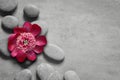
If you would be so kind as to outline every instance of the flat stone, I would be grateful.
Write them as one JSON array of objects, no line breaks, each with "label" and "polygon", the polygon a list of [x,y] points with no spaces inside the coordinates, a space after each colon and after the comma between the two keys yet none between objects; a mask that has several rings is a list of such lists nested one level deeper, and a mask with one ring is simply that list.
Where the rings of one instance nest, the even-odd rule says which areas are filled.
[{"label": "flat stone", "polygon": [[37,6],[30,4],[28,6],[27,4],[24,8],[24,14],[28,17],[33,18],[38,17],[40,12],[38,8],[37,7]]},{"label": "flat stone", "polygon": [[61,48],[56,45],[52,44],[47,44],[45,48],[44,47],[44,51],[45,55],[46,55],[50,58],[57,61],[62,61],[65,57],[64,52]]},{"label": "flat stone", "polygon": [[16,80],[32,80],[32,74],[30,70],[26,69],[24,70],[23,70],[16,74],[15,79]]},{"label": "flat stone", "polygon": [[8,42],[8,37],[1,39],[0,40],[0,48],[1,54],[7,57],[10,57],[10,52],[8,50],[8,46],[7,48]]},{"label": "flat stone", "polygon": [[8,29],[12,29],[17,26],[18,26],[18,19],[16,17],[12,16],[6,16],[2,19],[2,23],[3,27],[7,28]]},{"label": "flat stone", "polygon": [[46,22],[44,21],[40,21],[42,20],[38,21],[34,21],[33,24],[38,24],[41,28],[42,30],[40,35],[46,35],[48,31],[48,26]]},{"label": "flat stone", "polygon": [[66,73],[65,71],[64,79],[67,80],[80,80],[80,79],[76,72],[72,71],[67,71]]},{"label": "flat stone", "polygon": [[18,1],[16,0],[0,0],[0,10],[8,12],[12,11],[17,7],[18,3]]},{"label": "flat stone", "polygon": [[49,80],[63,80],[63,79],[59,72],[57,71],[56,71],[52,73],[51,74],[48,79]]},{"label": "flat stone", "polygon": [[44,63],[40,63],[42,64],[38,65],[37,69],[37,73],[38,77],[42,80],[47,80],[51,73],[53,73],[55,71],[53,67],[51,65]]}]

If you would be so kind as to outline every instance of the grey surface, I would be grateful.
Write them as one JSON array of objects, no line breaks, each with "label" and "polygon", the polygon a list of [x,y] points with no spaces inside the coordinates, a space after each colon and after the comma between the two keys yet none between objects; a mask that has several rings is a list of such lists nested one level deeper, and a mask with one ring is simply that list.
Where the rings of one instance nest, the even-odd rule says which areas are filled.
[{"label": "grey surface", "polygon": [[[39,7],[41,13],[39,19],[46,21],[46,22],[49,26],[49,31],[47,35],[48,41],[51,43],[57,44],[59,46],[65,51],[65,56],[66,56],[65,60],[61,63],[57,63],[44,57],[43,53],[40,57],[39,55],[37,61],[28,67],[33,72],[31,73],[35,74],[36,68],[37,65],[44,62],[53,65],[56,69],[57,70],[63,74],[68,70],[75,70],[78,74],[81,79],[82,80],[119,80],[120,78],[120,26],[120,1],[118,0],[23,0],[19,0],[19,4],[18,9],[14,15],[19,18],[20,24],[21,25],[22,25],[24,21],[23,16],[23,9],[25,5],[31,3]],[[23,69],[25,69],[13,60],[8,59],[4,59],[2,56],[0,59],[0,80],[13,80],[14,74],[19,71]],[[0,38],[4,39],[3,38],[3,36],[7,36],[8,34],[1,29],[0,30]],[[2,19],[2,15],[0,18]]]}]

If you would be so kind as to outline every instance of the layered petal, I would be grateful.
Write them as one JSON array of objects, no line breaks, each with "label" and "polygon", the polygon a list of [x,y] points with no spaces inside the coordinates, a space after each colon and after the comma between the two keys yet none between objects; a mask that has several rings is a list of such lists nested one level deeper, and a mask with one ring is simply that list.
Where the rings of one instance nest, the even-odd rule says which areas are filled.
[{"label": "layered petal", "polygon": [[33,48],[34,52],[36,52],[37,54],[41,54],[39,53],[43,52],[43,46],[35,46],[34,50]]},{"label": "layered petal", "polygon": [[15,34],[20,33],[26,32],[26,30],[24,28],[16,27],[15,26],[14,31]]},{"label": "layered petal", "polygon": [[21,53],[21,51],[16,48],[11,52],[11,56],[14,57],[16,57],[18,53]]},{"label": "layered petal", "polygon": [[23,28],[28,32],[30,32],[32,30],[32,26],[30,22],[26,22],[23,24]]},{"label": "layered petal", "polygon": [[21,50],[20,53],[19,51],[16,57],[17,61],[20,62],[24,62],[26,58],[27,54],[22,52]]},{"label": "layered petal", "polygon": [[39,35],[41,32],[41,27],[36,24],[34,24],[33,23],[32,28],[30,32],[35,36]]},{"label": "layered petal", "polygon": [[36,59],[36,54],[32,51],[28,52],[27,53],[27,59],[31,61],[35,61]]},{"label": "layered petal", "polygon": [[45,46],[47,43],[46,37],[44,36],[40,36],[36,38],[36,45],[41,46]]},{"label": "layered petal", "polygon": [[11,34],[8,39],[8,47],[9,51],[12,51],[16,46],[16,39],[18,35],[19,34]]}]

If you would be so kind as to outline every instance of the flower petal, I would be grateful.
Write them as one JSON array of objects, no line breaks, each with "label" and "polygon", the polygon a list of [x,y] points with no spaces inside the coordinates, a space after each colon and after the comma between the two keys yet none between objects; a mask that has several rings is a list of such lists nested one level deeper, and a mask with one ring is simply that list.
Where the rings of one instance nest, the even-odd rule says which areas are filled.
[{"label": "flower petal", "polygon": [[35,24],[34,25],[33,23],[32,28],[30,32],[35,36],[39,35],[41,32],[41,27],[39,25]]},{"label": "flower petal", "polygon": [[26,32],[24,28],[16,27],[14,29],[14,33],[21,33]]},{"label": "flower petal", "polygon": [[36,54],[32,51],[31,51],[27,53],[27,56],[28,60],[33,61],[37,60],[36,59]]},{"label": "flower petal", "polygon": [[26,53],[24,53],[21,51],[19,52],[18,53],[16,57],[17,61],[20,62],[24,62],[26,58]]},{"label": "flower petal", "polygon": [[37,54],[41,54],[39,53],[43,52],[43,46],[35,46],[34,50],[33,48],[34,52],[36,52]]},{"label": "flower petal", "polygon": [[9,51],[12,51],[16,46],[16,39],[18,35],[19,34],[11,34],[8,39],[8,47]]},{"label": "flower petal", "polygon": [[30,22],[25,22],[23,26],[24,29],[28,32],[30,32],[32,28],[32,26]]},{"label": "flower petal", "polygon": [[40,36],[36,38],[36,45],[41,46],[45,46],[47,43],[46,37],[44,36]]},{"label": "flower petal", "polygon": [[19,50],[18,49],[14,49],[11,53],[12,58],[13,57],[16,57],[19,52]]}]

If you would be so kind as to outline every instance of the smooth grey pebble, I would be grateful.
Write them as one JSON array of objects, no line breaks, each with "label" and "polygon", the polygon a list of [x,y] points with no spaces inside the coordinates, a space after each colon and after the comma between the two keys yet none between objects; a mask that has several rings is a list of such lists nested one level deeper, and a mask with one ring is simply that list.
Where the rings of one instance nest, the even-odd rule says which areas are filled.
[{"label": "smooth grey pebble", "polygon": [[44,51],[45,55],[46,55],[50,58],[57,61],[62,61],[65,57],[64,52],[61,48],[56,45],[52,44],[47,44],[45,48],[44,47]]},{"label": "smooth grey pebble", "polygon": [[80,79],[76,72],[74,71],[67,71],[66,73],[65,71],[64,78],[66,80],[80,80]]},{"label": "smooth grey pebble", "polygon": [[18,4],[18,1],[16,0],[0,0],[0,10],[7,12],[10,12],[14,10],[14,8],[15,10]]},{"label": "smooth grey pebble", "polygon": [[17,26],[18,26],[19,22],[18,24],[18,19],[16,17],[12,16],[6,16],[2,19],[1,23],[2,22],[3,27],[6,27],[8,29],[12,29]]},{"label": "smooth grey pebble", "polygon": [[48,26],[46,22],[44,21],[34,21],[33,24],[38,24],[41,28],[42,30],[40,35],[46,35],[48,31]]},{"label": "smooth grey pebble", "polygon": [[30,70],[28,69],[24,69],[26,70],[23,70],[17,73],[14,80],[32,80],[32,74]]},{"label": "smooth grey pebble", "polygon": [[52,73],[51,74],[48,79],[49,80],[63,80],[62,76],[61,75],[58,71],[56,71]]},{"label": "smooth grey pebble", "polygon": [[24,8],[24,14],[28,17],[33,18],[38,17],[40,12],[38,8],[37,7],[37,6],[30,4],[28,6],[27,4]]},{"label": "smooth grey pebble", "polygon": [[55,71],[54,68],[50,65],[46,63],[40,63],[42,64],[38,65],[37,69],[37,73],[38,77],[42,80],[47,80],[51,73],[53,73]]},{"label": "smooth grey pebble", "polygon": [[10,54],[8,50],[8,37],[5,38],[0,40],[0,48],[1,54],[2,54],[7,57],[10,57]]}]

